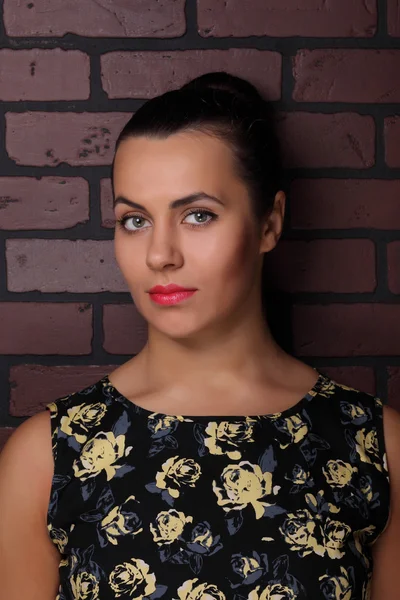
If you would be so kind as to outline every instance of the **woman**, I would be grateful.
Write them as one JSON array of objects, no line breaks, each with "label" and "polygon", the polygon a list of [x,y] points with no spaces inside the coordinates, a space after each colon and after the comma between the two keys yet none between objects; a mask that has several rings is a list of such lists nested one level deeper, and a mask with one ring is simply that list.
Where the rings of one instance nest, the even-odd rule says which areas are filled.
[{"label": "woman", "polygon": [[374,397],[340,385],[284,352],[275,342],[262,314],[261,279],[264,256],[276,246],[282,231],[285,203],[281,182],[278,149],[264,101],[249,83],[222,73],[203,76],[177,90],[148,101],[131,119],[119,137],[113,168],[116,226],[115,239],[116,257],[136,305],[149,324],[148,342],[141,352],[94,385],[50,404],[47,410],[26,421],[12,436],[2,455],[0,504],[1,598],[15,600],[92,600],[161,598],[183,600],[286,600],[312,598],[343,600],[394,600],[400,597],[396,555],[400,547],[400,417]]}]

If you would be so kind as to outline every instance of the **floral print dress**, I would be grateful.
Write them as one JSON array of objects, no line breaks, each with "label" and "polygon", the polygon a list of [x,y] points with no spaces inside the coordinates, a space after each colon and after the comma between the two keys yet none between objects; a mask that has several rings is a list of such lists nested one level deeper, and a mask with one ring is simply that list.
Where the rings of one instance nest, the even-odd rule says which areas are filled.
[{"label": "floral print dress", "polygon": [[377,398],[339,384],[320,373],[315,387],[294,406],[280,413],[256,416],[202,417],[174,416],[151,412],[136,405],[120,394],[106,376],[92,386],[49,404],[55,469],[48,512],[48,533],[60,552],[58,600],[273,600],[317,599],[328,600],[368,600],[372,571],[371,545],[387,526],[389,508],[389,485],[382,420],[382,403]]}]

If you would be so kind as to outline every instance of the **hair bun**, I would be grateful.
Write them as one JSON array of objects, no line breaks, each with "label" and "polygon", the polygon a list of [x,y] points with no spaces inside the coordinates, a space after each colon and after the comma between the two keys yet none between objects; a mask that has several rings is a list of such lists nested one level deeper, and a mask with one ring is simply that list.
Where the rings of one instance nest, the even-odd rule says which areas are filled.
[{"label": "hair bun", "polygon": [[263,101],[263,99],[255,87],[247,81],[223,71],[215,72],[207,73],[196,78],[180,88],[183,90],[192,90],[202,93],[200,92],[206,89],[213,90],[221,90],[229,93],[239,99],[248,103],[257,104]]}]

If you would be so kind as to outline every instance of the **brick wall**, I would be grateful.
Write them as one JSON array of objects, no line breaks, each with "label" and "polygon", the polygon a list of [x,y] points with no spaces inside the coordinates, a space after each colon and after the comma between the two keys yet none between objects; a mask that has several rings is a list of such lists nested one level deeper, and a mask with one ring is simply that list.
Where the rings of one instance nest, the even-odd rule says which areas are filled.
[{"label": "brick wall", "polygon": [[113,259],[111,195],[109,176],[115,138],[128,117],[144,100],[206,71],[224,69],[252,80],[277,106],[280,116],[280,130],[291,187],[288,233],[270,260],[270,274],[277,286],[292,296],[293,350],[301,358],[347,383],[377,394],[400,408],[400,77],[400,0],[251,0],[251,11],[243,0],[137,0],[125,3],[108,0],[52,0],[52,11],[47,0],[3,0],[0,29],[0,428],[0,444],[14,427],[50,400],[88,385],[141,349],[146,339],[146,325],[136,312]]}]

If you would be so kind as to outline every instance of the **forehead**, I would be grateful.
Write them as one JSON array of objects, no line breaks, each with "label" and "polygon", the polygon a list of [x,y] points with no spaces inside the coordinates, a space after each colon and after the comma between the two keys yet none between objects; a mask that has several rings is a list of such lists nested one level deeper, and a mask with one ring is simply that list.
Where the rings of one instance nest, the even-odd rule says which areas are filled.
[{"label": "forehead", "polygon": [[242,183],[237,176],[233,154],[229,146],[215,136],[200,132],[184,132],[171,135],[166,138],[136,137],[129,138],[121,142],[116,154],[114,165],[114,195],[140,196],[143,200],[147,197],[152,198],[165,195],[179,197],[200,189],[210,193],[219,193],[227,187],[240,185],[242,188]]}]

